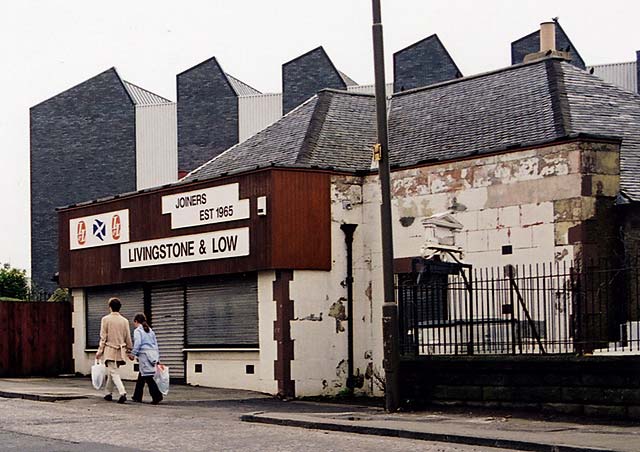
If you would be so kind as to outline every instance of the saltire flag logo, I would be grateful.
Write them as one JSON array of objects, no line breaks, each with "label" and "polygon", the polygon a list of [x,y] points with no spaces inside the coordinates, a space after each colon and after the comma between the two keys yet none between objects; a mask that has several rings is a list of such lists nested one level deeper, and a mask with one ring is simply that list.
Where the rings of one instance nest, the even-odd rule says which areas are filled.
[{"label": "saltire flag logo", "polygon": [[95,236],[102,241],[104,241],[106,234],[106,224],[102,221],[99,219],[95,219],[93,223],[93,235]]}]

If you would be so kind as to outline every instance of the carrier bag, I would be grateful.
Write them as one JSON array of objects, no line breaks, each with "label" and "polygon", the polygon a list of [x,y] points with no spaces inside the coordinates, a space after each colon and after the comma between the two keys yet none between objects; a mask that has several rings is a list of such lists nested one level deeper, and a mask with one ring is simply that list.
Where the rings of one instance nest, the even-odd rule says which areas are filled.
[{"label": "carrier bag", "polygon": [[161,393],[166,396],[168,394],[170,382],[169,367],[158,363],[156,366],[154,377],[153,377]]},{"label": "carrier bag", "polygon": [[97,390],[100,390],[104,388],[106,384],[107,378],[107,370],[105,365],[98,360],[97,359],[91,369],[92,386]]}]

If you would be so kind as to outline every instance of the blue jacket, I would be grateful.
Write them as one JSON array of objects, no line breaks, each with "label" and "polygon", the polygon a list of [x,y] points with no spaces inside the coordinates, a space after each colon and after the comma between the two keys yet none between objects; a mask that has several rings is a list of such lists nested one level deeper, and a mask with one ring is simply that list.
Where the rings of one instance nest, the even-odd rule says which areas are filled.
[{"label": "blue jacket", "polygon": [[144,376],[153,375],[155,374],[155,366],[158,361],[159,363],[159,351],[156,336],[152,329],[145,333],[143,326],[141,325],[134,330],[134,345],[131,353],[138,358],[140,374]]}]

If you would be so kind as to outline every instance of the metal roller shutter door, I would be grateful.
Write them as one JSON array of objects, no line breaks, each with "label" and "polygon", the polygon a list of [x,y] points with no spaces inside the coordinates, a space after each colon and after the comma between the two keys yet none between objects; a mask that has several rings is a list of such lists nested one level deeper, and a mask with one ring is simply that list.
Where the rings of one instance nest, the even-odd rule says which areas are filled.
[{"label": "metal roller shutter door", "polygon": [[258,304],[257,275],[253,274],[217,278],[204,283],[192,283],[187,286],[187,341],[190,347],[223,347],[228,346],[243,347],[254,347],[258,345]]},{"label": "metal roller shutter door", "polygon": [[151,286],[151,315],[152,327],[157,337],[162,363],[170,367],[171,378],[184,379],[184,287],[179,284],[163,284]]},{"label": "metal roller shutter door", "polygon": [[106,286],[108,287],[90,288],[86,290],[87,349],[97,349],[99,345],[99,339],[101,318],[109,313],[108,302],[109,298],[116,297],[120,299],[122,303],[120,314],[124,316],[130,323],[131,330],[133,334],[133,317],[138,313],[144,312],[144,292],[142,286]]}]

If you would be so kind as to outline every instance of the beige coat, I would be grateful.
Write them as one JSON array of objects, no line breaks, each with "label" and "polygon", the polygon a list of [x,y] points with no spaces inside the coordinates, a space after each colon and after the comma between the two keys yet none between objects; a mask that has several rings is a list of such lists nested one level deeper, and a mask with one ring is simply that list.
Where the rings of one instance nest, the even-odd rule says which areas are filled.
[{"label": "beige coat", "polygon": [[96,358],[106,361],[126,362],[127,356],[130,352],[132,348],[132,343],[130,329],[128,320],[117,312],[112,312],[101,319],[100,342]]}]

